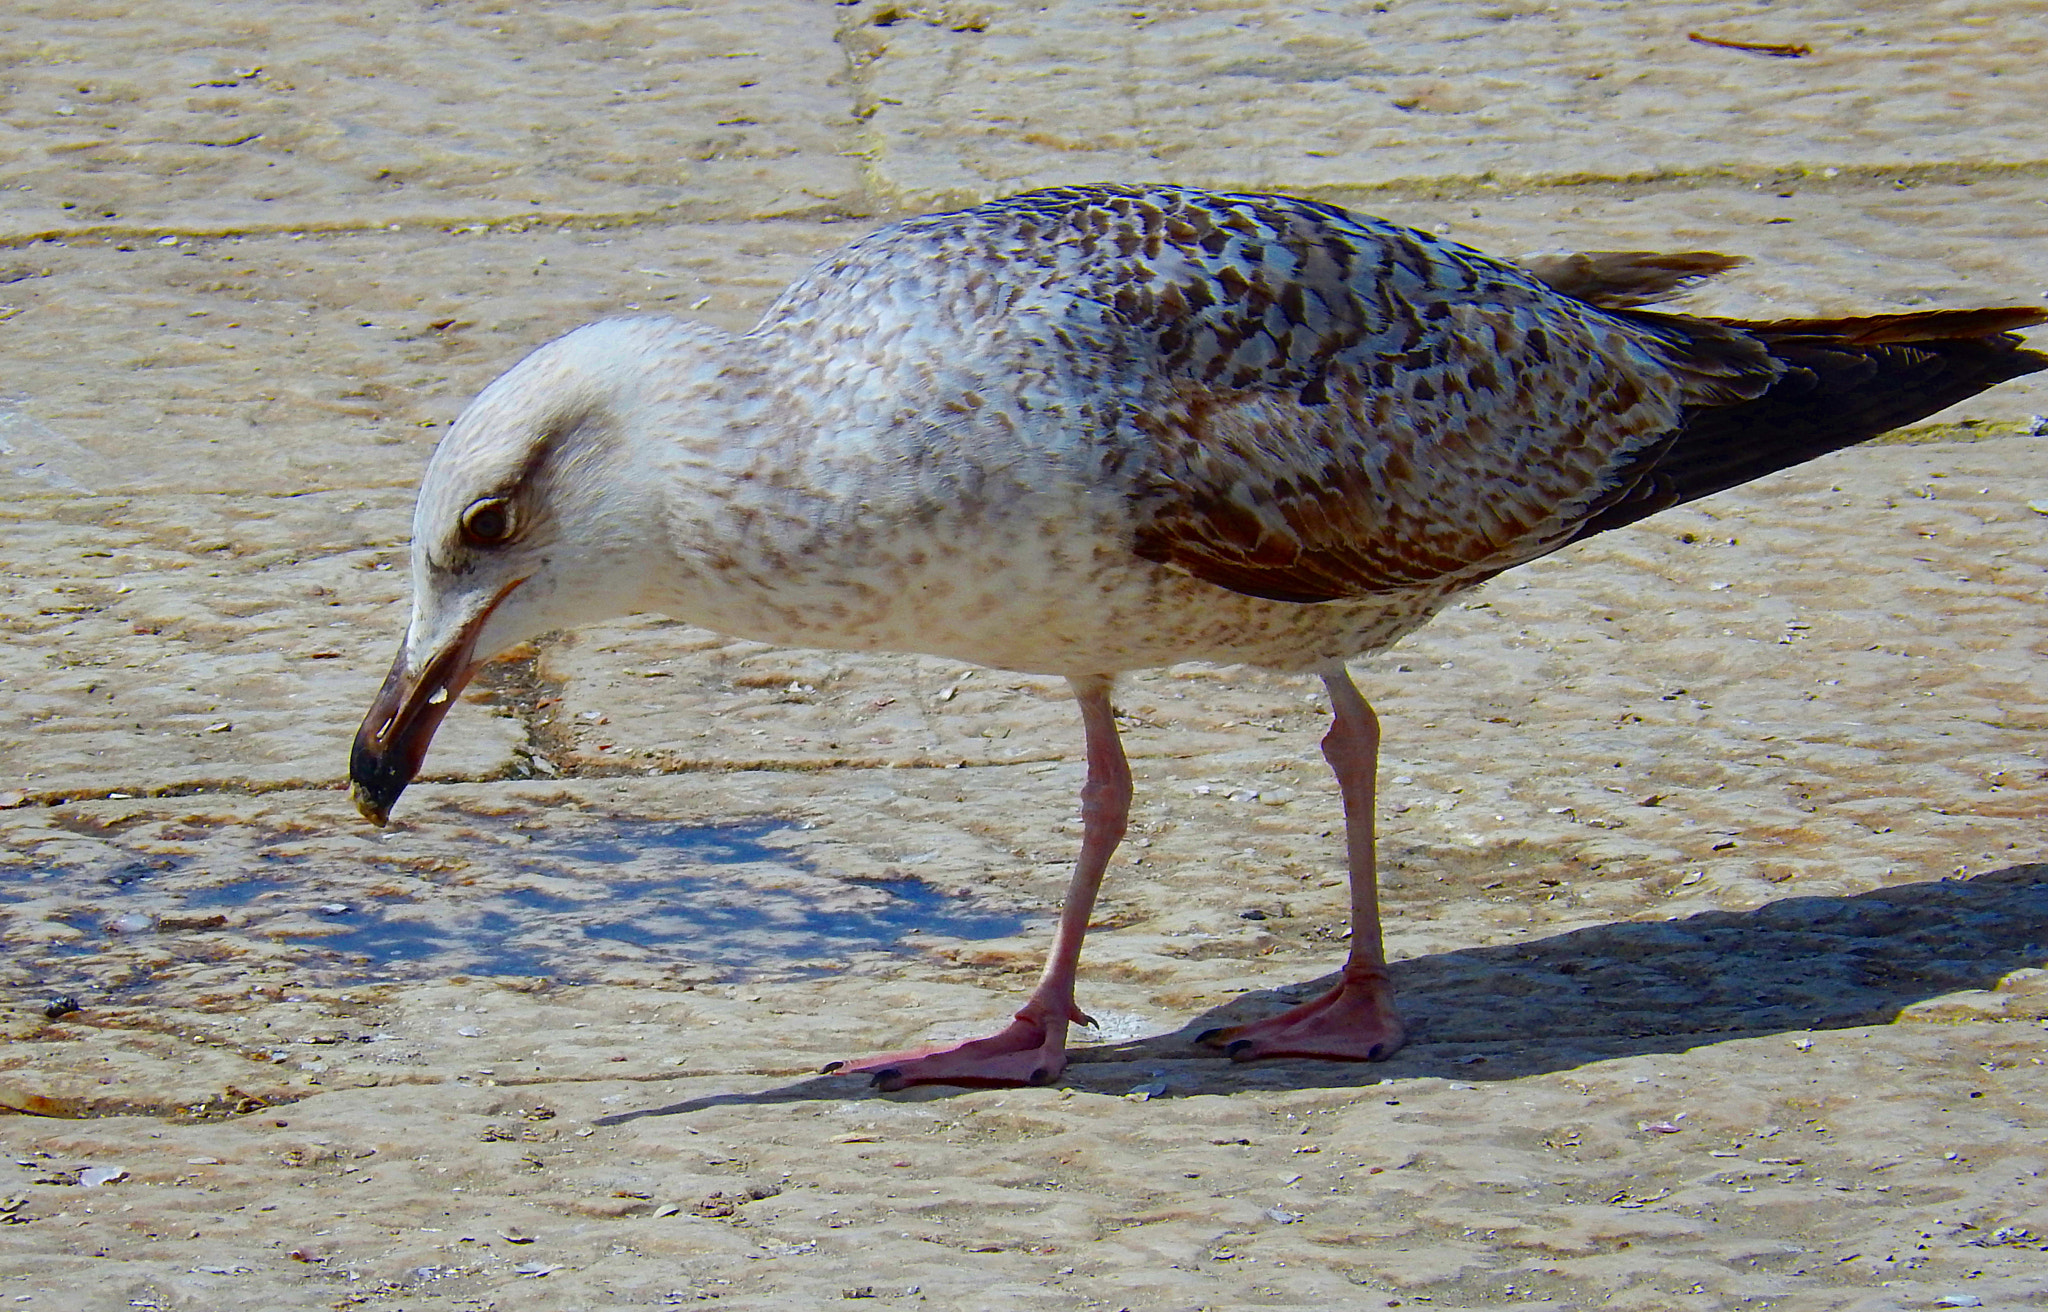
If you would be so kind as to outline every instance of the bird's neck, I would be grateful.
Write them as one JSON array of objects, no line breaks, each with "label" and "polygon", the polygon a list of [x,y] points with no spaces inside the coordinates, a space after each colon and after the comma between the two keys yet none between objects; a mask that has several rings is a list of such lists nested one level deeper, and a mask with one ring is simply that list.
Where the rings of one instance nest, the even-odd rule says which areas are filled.
[{"label": "bird's neck", "polygon": [[636,426],[632,466],[650,533],[665,567],[645,572],[650,582],[643,608],[736,635],[758,635],[793,573],[800,571],[806,542],[832,513],[831,497],[808,476],[819,418],[747,349],[747,339],[706,337],[672,374],[661,396],[648,398],[645,424]]}]

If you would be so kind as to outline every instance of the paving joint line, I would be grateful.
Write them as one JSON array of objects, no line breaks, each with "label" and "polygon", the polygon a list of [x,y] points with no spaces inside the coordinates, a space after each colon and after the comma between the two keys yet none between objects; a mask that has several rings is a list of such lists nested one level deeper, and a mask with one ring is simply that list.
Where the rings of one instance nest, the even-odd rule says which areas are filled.
[{"label": "paving joint line", "polygon": [[[849,758],[809,761],[763,758],[748,760],[677,760],[653,766],[627,765],[568,768],[553,776],[516,763],[498,771],[459,775],[424,775],[417,784],[454,786],[496,783],[556,784],[632,778],[681,778],[696,775],[749,773],[812,774],[835,770],[883,771],[1004,769],[1020,766],[1079,762],[1063,753],[1048,753],[1000,761],[969,762],[955,759]],[[151,801],[203,796],[252,797],[291,792],[347,793],[347,780],[330,778],[265,781],[200,781],[154,786],[104,786],[21,790],[0,812],[108,801]],[[1190,759],[1182,753],[1132,754],[1132,760],[1169,760]]]},{"label": "paving joint line", "polygon": [[[875,195],[851,203],[823,202],[810,209],[767,214],[734,214],[706,206],[674,205],[652,209],[603,212],[549,211],[521,214],[415,217],[375,220],[331,220],[303,223],[105,224],[0,233],[0,250],[49,243],[105,244],[121,241],[281,239],[439,232],[447,235],[518,234],[545,228],[573,230],[882,220],[913,211]],[[1420,199],[1447,199],[1609,189],[1622,192],[1701,190],[1725,184],[1786,185],[1832,194],[2048,177],[2048,159],[1970,163],[1944,162],[1885,165],[1788,164],[1781,166],[1736,165],[1605,174],[1581,172],[1502,178],[1492,173],[1328,184],[1300,191],[1321,196],[1410,196]]]}]

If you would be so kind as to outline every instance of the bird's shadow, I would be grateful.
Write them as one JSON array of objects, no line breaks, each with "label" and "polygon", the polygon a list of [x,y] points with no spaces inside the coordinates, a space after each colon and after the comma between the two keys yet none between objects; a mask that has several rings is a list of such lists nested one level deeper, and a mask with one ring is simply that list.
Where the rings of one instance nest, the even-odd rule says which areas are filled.
[{"label": "bird's shadow", "polygon": [[[1631,1055],[1681,1051],[1729,1039],[1887,1023],[1915,1002],[1964,990],[1989,989],[2012,970],[2048,966],[2048,864],[2027,864],[1967,878],[1895,886],[1853,896],[1788,898],[1742,912],[1713,911],[1676,920],[1611,923],[1511,945],[1472,948],[1397,962],[1391,967],[1410,1032],[1410,1044],[1387,1063],[1361,1064],[1295,1060],[1234,1064],[1193,1041],[1208,1029],[1270,1014],[1329,985],[1333,977],[1294,988],[1248,992],[1170,1032],[1128,1041],[1075,1046],[1062,1084],[1087,1091],[1122,1094],[1139,1087],[1155,1098],[1259,1090],[1358,1087],[1385,1079],[1438,1076],[1470,1081],[1510,1079]],[[601,1118],[601,1125],[725,1106],[873,1097],[863,1076],[819,1076],[761,1091],[709,1095]],[[887,1096],[908,1099],[956,1096],[958,1088],[930,1086]]]}]

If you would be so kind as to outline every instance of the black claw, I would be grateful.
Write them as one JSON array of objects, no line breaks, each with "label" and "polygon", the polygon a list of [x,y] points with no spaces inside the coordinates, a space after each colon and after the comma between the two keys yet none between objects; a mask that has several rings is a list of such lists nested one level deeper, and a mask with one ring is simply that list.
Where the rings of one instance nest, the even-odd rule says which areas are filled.
[{"label": "black claw", "polygon": [[1248,1060],[1252,1050],[1256,1045],[1254,1040],[1244,1037],[1229,1044],[1225,1047],[1225,1053],[1234,1061]]},{"label": "black claw", "polygon": [[820,1074],[831,1074],[836,1072],[846,1065],[845,1061],[841,1060],[834,1060],[821,1067],[819,1071]]},{"label": "black claw", "polygon": [[885,1092],[899,1091],[905,1087],[900,1069],[891,1068],[874,1072],[870,1087]]},{"label": "black claw", "polygon": [[1051,1079],[1051,1072],[1046,1067],[1038,1067],[1031,1072],[1028,1078],[1028,1083],[1033,1086],[1042,1086],[1049,1083]]},{"label": "black claw", "polygon": [[1371,1061],[1383,1060],[1388,1054],[1387,1046],[1383,1043],[1374,1045],[1367,1053],[1366,1060]]},{"label": "black claw", "polygon": [[1202,1044],[1209,1044],[1224,1032],[1224,1027],[1214,1027],[1203,1032],[1196,1036],[1195,1042]]}]

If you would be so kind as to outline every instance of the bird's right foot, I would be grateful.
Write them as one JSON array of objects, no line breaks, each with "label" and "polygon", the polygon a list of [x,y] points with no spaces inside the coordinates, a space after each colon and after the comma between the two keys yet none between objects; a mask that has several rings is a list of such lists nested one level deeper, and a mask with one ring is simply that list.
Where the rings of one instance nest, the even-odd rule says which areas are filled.
[{"label": "bird's right foot", "polygon": [[941,1084],[968,1087],[1017,1087],[1050,1084],[1066,1067],[1065,1024],[1054,1026],[1022,1013],[1003,1030],[989,1037],[826,1065],[821,1073],[871,1073],[873,1087],[889,1093],[919,1084]]}]

